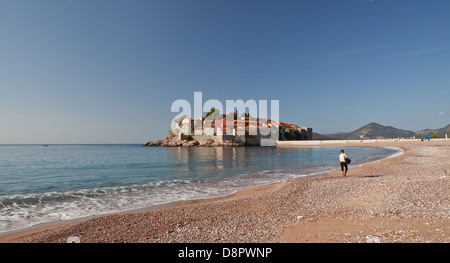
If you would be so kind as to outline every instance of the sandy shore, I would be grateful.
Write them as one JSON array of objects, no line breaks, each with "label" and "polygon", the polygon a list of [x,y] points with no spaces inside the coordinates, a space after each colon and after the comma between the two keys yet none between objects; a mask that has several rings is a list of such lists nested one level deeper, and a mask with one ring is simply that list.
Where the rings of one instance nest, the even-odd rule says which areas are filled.
[{"label": "sandy shore", "polygon": [[[146,212],[112,215],[92,219],[82,222],[34,230],[1,237],[0,242],[66,242],[69,236],[78,236],[82,242],[336,242],[366,242],[371,235],[383,242],[450,242],[450,141],[444,141],[416,142],[380,142],[363,146],[394,146],[404,149],[404,154],[393,158],[368,164],[358,169],[351,166],[347,178],[341,178],[338,164],[335,171],[326,177],[302,179],[295,179],[263,187],[252,188],[224,198],[179,202],[170,207]],[[338,147],[362,146],[346,144]]]}]

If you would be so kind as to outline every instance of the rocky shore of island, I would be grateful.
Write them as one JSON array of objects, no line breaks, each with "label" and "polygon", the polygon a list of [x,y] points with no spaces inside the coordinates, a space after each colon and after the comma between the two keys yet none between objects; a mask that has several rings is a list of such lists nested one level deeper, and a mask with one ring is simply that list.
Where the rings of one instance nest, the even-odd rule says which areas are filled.
[{"label": "rocky shore of island", "polygon": [[204,147],[235,147],[242,146],[244,145],[237,142],[227,140],[219,141],[212,138],[200,142],[194,139],[180,139],[175,136],[168,136],[164,139],[154,141],[150,141],[144,144],[143,146],[166,147],[197,147],[195,146]]}]

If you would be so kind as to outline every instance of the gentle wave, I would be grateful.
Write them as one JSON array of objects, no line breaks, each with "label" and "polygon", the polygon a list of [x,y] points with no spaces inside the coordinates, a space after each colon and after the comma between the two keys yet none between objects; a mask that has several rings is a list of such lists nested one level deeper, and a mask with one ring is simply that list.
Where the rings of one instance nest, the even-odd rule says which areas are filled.
[{"label": "gentle wave", "polygon": [[103,214],[114,213],[143,208],[183,200],[189,200],[225,196],[246,188],[260,186],[274,183],[288,179],[312,176],[304,173],[297,174],[284,171],[272,171],[268,170],[254,174],[254,178],[236,178],[226,181],[216,180],[200,182],[194,182],[178,180],[169,182],[159,182],[146,185],[139,185],[119,188],[115,187],[111,188],[88,189],[64,193],[49,193],[39,196],[26,195],[16,196],[3,196],[0,205],[0,232],[4,232],[28,227],[39,223],[80,218]]},{"label": "gentle wave", "polygon": [[39,194],[31,194],[9,195],[0,195],[0,206],[6,207],[12,205],[16,206],[19,205],[32,205],[38,203],[53,201],[70,201],[70,200],[84,197],[89,198],[101,197],[102,196],[114,194],[126,193],[139,191],[148,188],[167,186],[178,184],[189,183],[188,181],[176,180],[170,181],[161,181],[138,185],[107,187],[103,187],[91,189],[82,189],[65,192],[56,192],[56,191]]}]

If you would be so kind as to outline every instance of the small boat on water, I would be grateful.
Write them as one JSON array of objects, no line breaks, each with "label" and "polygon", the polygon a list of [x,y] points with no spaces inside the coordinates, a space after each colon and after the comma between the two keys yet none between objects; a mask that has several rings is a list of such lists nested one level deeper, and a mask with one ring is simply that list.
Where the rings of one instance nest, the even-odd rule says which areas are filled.
[{"label": "small boat on water", "polygon": [[48,144],[44,144],[43,147],[48,147],[49,145]]}]

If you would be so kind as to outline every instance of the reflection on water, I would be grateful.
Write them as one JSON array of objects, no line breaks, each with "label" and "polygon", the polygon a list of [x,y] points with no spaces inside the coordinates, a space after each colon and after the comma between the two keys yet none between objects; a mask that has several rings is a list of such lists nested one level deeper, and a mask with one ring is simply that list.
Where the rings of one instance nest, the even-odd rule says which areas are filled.
[{"label": "reflection on water", "polygon": [[[199,180],[222,177],[227,177],[237,175],[241,176],[250,174],[254,175],[266,171],[281,171],[296,174],[306,174],[314,170],[322,170],[331,169],[336,166],[338,170],[338,157],[340,148],[334,147],[192,147],[175,147],[171,148],[165,148],[161,151],[168,153],[171,165],[169,169],[172,177],[194,178]],[[357,165],[360,162],[374,160],[387,154],[388,150],[381,148],[355,148],[346,148],[347,155],[351,157],[353,161],[353,165]]]},{"label": "reflection on water", "polygon": [[312,158],[319,158],[323,162],[323,156],[312,155],[312,148],[300,148],[294,149],[288,148],[266,147],[199,147],[195,148],[185,147],[175,147],[173,148],[167,148],[170,160],[172,164],[171,171],[174,172],[173,176],[180,176],[195,175],[196,179],[204,176],[211,177],[223,175],[244,174],[258,172],[263,170],[284,169],[292,168],[304,165],[314,165]]}]

